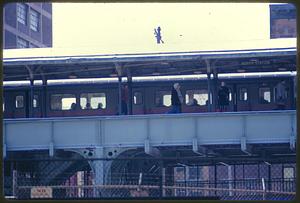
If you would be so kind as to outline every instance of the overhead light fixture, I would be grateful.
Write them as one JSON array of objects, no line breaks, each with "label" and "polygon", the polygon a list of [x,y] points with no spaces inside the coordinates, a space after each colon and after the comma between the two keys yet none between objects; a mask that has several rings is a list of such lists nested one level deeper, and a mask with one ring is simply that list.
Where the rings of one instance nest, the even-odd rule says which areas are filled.
[{"label": "overhead light fixture", "polygon": [[76,79],[77,77],[78,76],[74,74],[70,74],[72,75],[69,75],[69,79]]},{"label": "overhead light fixture", "polygon": [[152,75],[156,75],[157,76],[161,74],[158,72],[153,72]]}]

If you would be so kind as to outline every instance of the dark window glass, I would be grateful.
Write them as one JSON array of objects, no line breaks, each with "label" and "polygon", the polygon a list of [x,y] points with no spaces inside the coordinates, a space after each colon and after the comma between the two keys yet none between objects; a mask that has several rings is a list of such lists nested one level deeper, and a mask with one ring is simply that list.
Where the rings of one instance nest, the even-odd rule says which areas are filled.
[{"label": "dark window glass", "polygon": [[155,105],[158,106],[167,106],[167,107],[171,106],[171,91],[158,91],[156,92],[155,101]]},{"label": "dark window glass", "polygon": [[242,101],[247,101],[248,99],[248,97],[247,88],[240,88],[239,93],[239,100]]},{"label": "dark window glass", "polygon": [[15,106],[17,108],[23,108],[24,106],[24,97],[21,95],[17,96],[16,95]]},{"label": "dark window glass", "polygon": [[142,93],[140,92],[134,92],[134,96],[133,97],[134,103],[135,105],[139,105],[143,103]]},{"label": "dark window glass", "polygon": [[269,87],[263,87],[259,88],[259,103],[263,104],[267,104],[271,102],[271,92]]}]

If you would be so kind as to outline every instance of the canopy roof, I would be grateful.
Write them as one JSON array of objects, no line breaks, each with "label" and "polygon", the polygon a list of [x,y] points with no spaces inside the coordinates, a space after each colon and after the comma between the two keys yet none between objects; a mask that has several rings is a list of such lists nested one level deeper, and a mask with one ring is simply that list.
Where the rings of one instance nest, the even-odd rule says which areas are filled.
[{"label": "canopy roof", "polygon": [[33,79],[35,80],[48,79],[89,78],[101,78],[123,76],[133,76],[131,77],[161,75],[204,74],[209,72],[226,73],[251,72],[267,72],[292,71],[296,70],[296,47],[290,47],[288,48],[253,49],[243,50],[208,51],[188,52],[180,52],[136,54],[91,55],[79,56],[57,56],[6,58],[3,59],[3,81],[15,81]]}]

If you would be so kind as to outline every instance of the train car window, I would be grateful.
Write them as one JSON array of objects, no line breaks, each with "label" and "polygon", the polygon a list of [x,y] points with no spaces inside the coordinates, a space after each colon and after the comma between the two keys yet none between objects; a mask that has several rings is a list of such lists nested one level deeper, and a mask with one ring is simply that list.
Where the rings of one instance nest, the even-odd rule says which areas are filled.
[{"label": "train car window", "polygon": [[133,96],[134,102],[135,105],[139,105],[143,103],[142,93],[140,92],[134,92],[134,98]]},{"label": "train car window", "polygon": [[259,88],[259,103],[263,104],[267,104],[271,102],[271,92],[269,87],[263,87]]},{"label": "train car window", "polygon": [[80,105],[81,109],[105,109],[106,107],[106,94],[104,93],[84,93],[80,95]]},{"label": "train car window", "polygon": [[208,94],[207,90],[206,90],[202,89],[204,90],[187,90],[186,93],[185,97],[186,103],[189,106],[196,106],[198,105],[203,106],[207,105],[208,101]]},{"label": "train car window", "polygon": [[38,100],[38,95],[34,95],[33,102],[33,108],[38,108],[39,105]]},{"label": "train car window", "polygon": [[21,95],[17,95],[19,96],[16,96],[15,104],[16,106],[14,107],[19,108],[23,108],[24,106],[24,97]]},{"label": "train car window", "polygon": [[51,96],[51,109],[54,110],[71,110],[75,103],[76,106],[76,98],[74,94],[54,94],[52,95]]},{"label": "train car window", "polygon": [[242,101],[247,101],[248,99],[247,92],[247,88],[240,88],[239,91],[239,100]]},{"label": "train car window", "polygon": [[167,107],[171,106],[171,91],[157,91],[156,94],[155,101],[155,105],[158,106],[167,106]]}]

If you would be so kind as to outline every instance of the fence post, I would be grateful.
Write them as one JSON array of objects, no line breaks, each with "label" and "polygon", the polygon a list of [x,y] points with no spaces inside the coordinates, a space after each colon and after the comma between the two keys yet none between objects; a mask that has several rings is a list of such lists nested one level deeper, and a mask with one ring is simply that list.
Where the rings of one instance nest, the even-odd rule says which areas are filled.
[{"label": "fence post", "polygon": [[16,199],[17,197],[17,188],[18,190],[17,186],[18,188],[17,181],[17,177],[18,173],[17,175],[17,170],[13,170],[13,181],[12,179],[13,183],[12,182],[13,186],[13,195]]},{"label": "fence post", "polygon": [[163,161],[161,160],[159,160],[160,170],[160,186],[159,199],[162,199],[163,195]]},{"label": "fence post", "polygon": [[264,178],[262,178],[262,182],[263,194],[263,200],[265,200],[266,191]]}]

